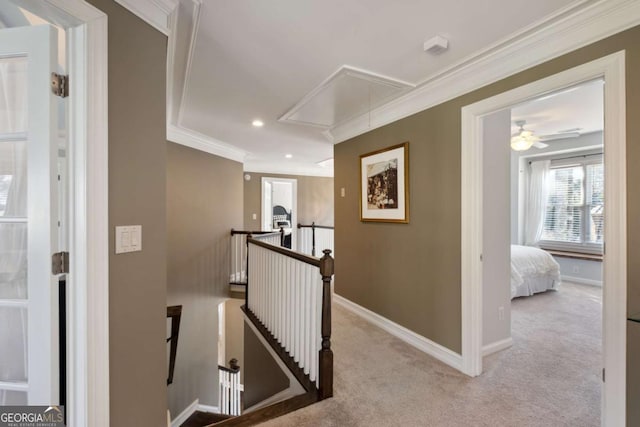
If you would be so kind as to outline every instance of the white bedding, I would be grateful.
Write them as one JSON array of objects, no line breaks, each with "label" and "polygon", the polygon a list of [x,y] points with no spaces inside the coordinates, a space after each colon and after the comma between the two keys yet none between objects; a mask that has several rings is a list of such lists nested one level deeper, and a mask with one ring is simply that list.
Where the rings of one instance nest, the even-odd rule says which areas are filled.
[{"label": "white bedding", "polygon": [[550,254],[538,248],[526,246],[511,245],[511,298],[532,295],[539,292],[543,292],[549,289],[554,289],[560,284],[561,280],[559,266]]}]

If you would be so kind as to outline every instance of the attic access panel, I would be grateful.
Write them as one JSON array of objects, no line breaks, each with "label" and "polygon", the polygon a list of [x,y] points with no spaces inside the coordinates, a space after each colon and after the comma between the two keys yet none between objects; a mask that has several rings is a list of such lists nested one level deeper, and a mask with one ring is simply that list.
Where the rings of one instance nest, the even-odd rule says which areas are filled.
[{"label": "attic access panel", "polygon": [[414,88],[413,84],[348,66],[343,66],[309,93],[291,109],[278,119],[282,122],[298,124],[324,128],[330,128],[363,114],[382,105]]}]

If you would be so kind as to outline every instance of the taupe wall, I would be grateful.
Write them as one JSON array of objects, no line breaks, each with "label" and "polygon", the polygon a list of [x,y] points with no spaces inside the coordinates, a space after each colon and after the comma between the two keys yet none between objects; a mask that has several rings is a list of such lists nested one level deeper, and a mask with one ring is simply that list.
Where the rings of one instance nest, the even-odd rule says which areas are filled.
[{"label": "taupe wall", "polygon": [[[336,261],[336,292],[456,352],[461,350],[460,253],[461,186],[460,175],[461,107],[626,48],[627,165],[628,197],[628,307],[630,312],[640,312],[640,264],[633,259],[640,250],[640,195],[633,183],[640,182],[640,123],[637,119],[640,109],[640,69],[640,27],[636,27],[503,80],[342,143],[335,146],[335,189],[346,187],[346,198],[335,198],[336,251],[341,255]],[[358,213],[358,155],[385,147],[410,140],[411,223],[407,225],[360,223]],[[640,355],[633,346],[628,348],[628,424],[640,425],[636,402],[640,397],[633,379],[638,377]]]},{"label": "taupe wall", "polygon": [[169,385],[169,408],[173,418],[179,414],[197,398],[204,405],[218,406],[217,366],[218,306],[228,295],[229,279],[229,232],[232,227],[241,228],[242,196],[242,164],[173,143],[167,143],[167,227],[168,233],[167,270],[167,305],[183,305],[181,325],[173,385]]},{"label": "taupe wall", "polygon": [[[166,424],[166,379],[167,373],[165,341],[166,295],[166,230],[165,211],[166,203],[165,180],[166,160],[165,137],[166,37],[112,1],[104,0],[89,0],[108,15],[109,143],[109,216],[110,250],[109,274],[110,382],[110,418],[112,427],[156,427]],[[114,226],[142,224],[143,248],[142,252],[114,255]]]},{"label": "taupe wall", "polygon": [[[303,224],[310,224],[314,221],[319,225],[334,226],[334,218],[333,178],[292,175],[268,174],[249,172],[244,172],[252,177],[249,181],[244,180],[244,228],[250,230],[261,230],[261,185],[262,177],[297,179],[297,202],[298,206],[297,221]],[[251,219],[255,212],[256,220]]]},{"label": "taupe wall", "polygon": [[245,366],[240,368],[243,370],[243,381],[245,388],[243,396],[243,402],[244,408],[248,408],[288,388],[290,384],[288,378],[280,368],[267,349],[261,342],[250,326],[244,323],[244,353]]}]

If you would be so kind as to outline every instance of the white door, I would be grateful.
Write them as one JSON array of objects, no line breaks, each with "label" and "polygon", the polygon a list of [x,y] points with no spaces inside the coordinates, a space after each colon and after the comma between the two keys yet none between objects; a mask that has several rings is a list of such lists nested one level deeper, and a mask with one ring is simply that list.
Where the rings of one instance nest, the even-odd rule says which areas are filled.
[{"label": "white door", "polygon": [[58,310],[57,292],[58,278],[51,273],[51,257],[58,247],[57,165],[57,143],[54,137],[57,124],[54,116],[56,99],[50,89],[51,72],[57,70],[57,32],[51,26],[35,26],[0,30],[0,405],[50,405],[59,403]]}]

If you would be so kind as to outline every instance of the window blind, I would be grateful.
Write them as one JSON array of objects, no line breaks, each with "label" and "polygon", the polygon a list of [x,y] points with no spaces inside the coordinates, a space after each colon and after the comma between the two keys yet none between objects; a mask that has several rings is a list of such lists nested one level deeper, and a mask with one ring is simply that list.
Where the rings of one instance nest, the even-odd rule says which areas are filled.
[{"label": "window blind", "polygon": [[567,245],[567,249],[573,249],[580,246],[600,247],[603,241],[604,209],[604,169],[601,158],[594,161],[584,161],[571,164],[559,165],[550,170],[548,203],[543,227],[542,240],[557,245]]}]

